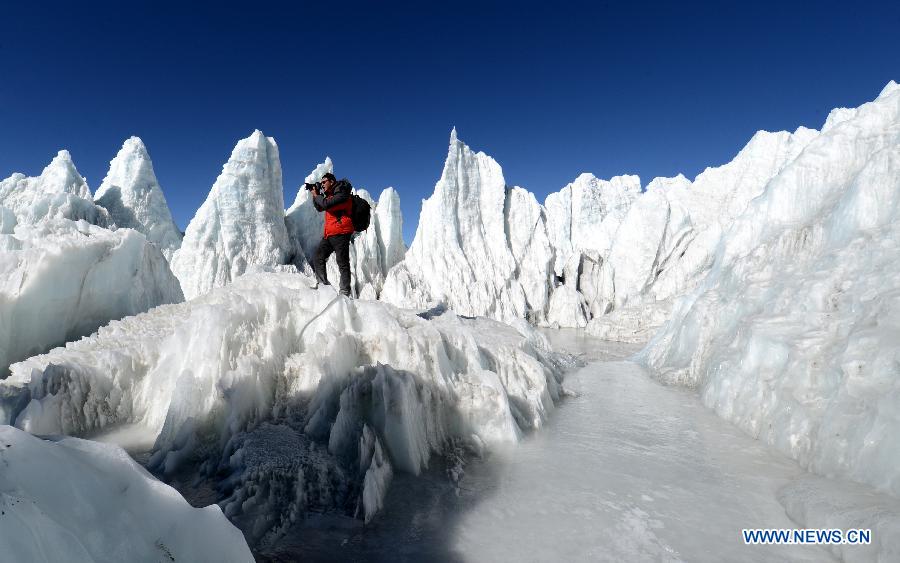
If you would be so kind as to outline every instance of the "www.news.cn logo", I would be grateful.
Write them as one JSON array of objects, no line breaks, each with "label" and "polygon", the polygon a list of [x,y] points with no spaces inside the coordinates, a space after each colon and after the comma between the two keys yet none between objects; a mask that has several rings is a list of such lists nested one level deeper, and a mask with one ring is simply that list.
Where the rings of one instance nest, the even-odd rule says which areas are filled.
[{"label": "www.news.cn logo", "polygon": [[838,544],[847,545],[867,545],[871,543],[871,529],[851,529],[847,530],[833,529],[742,529],[744,544],[787,544],[834,545]]}]

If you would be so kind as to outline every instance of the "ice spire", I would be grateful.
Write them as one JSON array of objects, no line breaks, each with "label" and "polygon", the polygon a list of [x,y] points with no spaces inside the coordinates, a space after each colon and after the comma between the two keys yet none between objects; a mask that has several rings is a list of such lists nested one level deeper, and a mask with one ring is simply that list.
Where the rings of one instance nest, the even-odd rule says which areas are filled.
[{"label": "ice spire", "polygon": [[208,197],[188,226],[181,248],[173,255],[172,268],[182,285],[185,297],[189,299],[230,282],[253,266],[264,267],[275,266],[284,263],[288,241],[284,218],[284,204],[280,158],[276,141],[256,129],[253,134],[237,143],[228,162],[214,184]]},{"label": "ice spire", "polygon": [[77,170],[70,154],[67,150],[60,150],[38,177],[27,177],[23,174],[17,173],[0,182],[0,206],[5,207],[15,214],[18,223],[35,223],[50,218],[65,218],[75,220],[82,220],[104,227],[110,226],[110,218],[106,210],[94,204],[86,181]]},{"label": "ice spire", "polygon": [[109,172],[96,192],[95,201],[108,210],[117,226],[131,228],[143,233],[149,241],[157,245],[169,260],[181,244],[182,236],[175,224],[163,193],[155,174],[152,162],[145,146],[140,138],[133,136],[126,140],[117,155],[110,163]]},{"label": "ice spire", "polygon": [[68,150],[60,150],[57,155],[43,170],[40,177],[41,190],[45,193],[69,193],[84,199],[91,200],[91,193],[86,181],[77,170]]}]

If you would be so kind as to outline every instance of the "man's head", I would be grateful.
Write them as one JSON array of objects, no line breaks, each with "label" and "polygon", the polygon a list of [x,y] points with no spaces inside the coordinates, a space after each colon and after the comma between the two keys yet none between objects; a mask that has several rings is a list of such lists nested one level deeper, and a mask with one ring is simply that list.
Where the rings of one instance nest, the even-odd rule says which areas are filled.
[{"label": "man's head", "polygon": [[324,174],[321,181],[322,186],[326,190],[331,190],[336,183],[336,179],[334,175],[330,172]]}]

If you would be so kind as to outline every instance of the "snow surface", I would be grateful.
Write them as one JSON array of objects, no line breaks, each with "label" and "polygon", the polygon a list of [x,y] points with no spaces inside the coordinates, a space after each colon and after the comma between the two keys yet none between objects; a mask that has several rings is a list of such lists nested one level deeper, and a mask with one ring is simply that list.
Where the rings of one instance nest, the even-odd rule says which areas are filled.
[{"label": "snow surface", "polygon": [[176,226],[154,171],[151,159],[143,142],[137,137],[132,137],[125,141],[121,149],[111,162],[109,171],[94,196],[96,203],[106,209],[117,226],[135,229],[145,235],[149,241],[158,246],[168,260],[181,245],[182,235]]},{"label": "snow surface", "polygon": [[45,441],[8,426],[0,425],[0,539],[4,560],[28,562],[214,561],[246,563],[254,559],[239,530],[229,523],[217,506],[193,508],[173,489],[155,479],[118,447],[75,438],[62,438]]},{"label": "snow surface", "polygon": [[112,322],[92,336],[12,366],[12,376],[0,385],[0,419],[32,433],[88,436],[124,425],[142,425],[157,436],[150,465],[170,476],[186,464],[199,463],[205,475],[225,473],[223,509],[254,541],[266,541],[311,508],[337,508],[358,503],[361,514],[368,519],[377,511],[394,469],[417,474],[427,466],[432,455],[455,443],[479,450],[518,441],[525,430],[541,427],[559,396],[562,359],[549,351],[545,340],[522,320],[515,328],[486,319],[465,319],[443,309],[418,314],[381,303],[338,298],[331,288],[312,290],[302,274],[246,274],[229,285],[184,303],[158,307],[144,314]]},{"label": "snow surface", "polygon": [[714,266],[701,285],[679,302],[669,322],[644,351],[643,358],[665,381],[697,387],[705,404],[752,435],[797,459],[803,466],[816,473],[849,477],[900,494],[900,448],[895,437],[900,430],[896,369],[900,313],[898,255],[898,195],[900,191],[900,90],[888,87],[879,98],[852,111],[839,110],[840,118],[829,116],[829,124],[777,173],[722,236],[715,252]]},{"label": "snow surface", "polygon": [[110,320],[142,312],[161,304],[182,301],[183,297],[178,282],[169,270],[163,255],[140,234],[130,229],[111,231],[81,221],[75,222],[65,219],[45,219],[37,224],[18,224],[12,234],[0,234],[0,378],[5,377],[10,364],[92,333]]},{"label": "snow surface", "polygon": [[[0,182],[0,206],[9,210],[14,214],[17,223],[36,223],[46,218],[64,218],[74,220],[82,220],[104,227],[112,226],[112,221],[105,209],[94,204],[86,181],[78,172],[68,151],[62,149],[53,160],[44,169],[39,177],[27,177],[19,172]],[[3,228],[0,232],[10,233],[9,216],[2,219]]]},{"label": "snow surface", "polygon": [[262,268],[284,265],[289,242],[285,225],[281,164],[275,139],[266,137],[258,129],[249,137],[238,142],[205,201],[187,227],[182,245],[172,258],[171,267],[181,284],[185,297],[190,299],[230,282],[253,267]]}]

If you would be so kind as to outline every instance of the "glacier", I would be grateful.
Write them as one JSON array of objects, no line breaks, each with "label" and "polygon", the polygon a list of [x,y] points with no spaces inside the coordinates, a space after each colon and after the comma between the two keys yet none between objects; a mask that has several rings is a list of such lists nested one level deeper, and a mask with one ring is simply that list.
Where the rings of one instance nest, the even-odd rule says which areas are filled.
[{"label": "glacier", "polygon": [[245,563],[252,560],[252,554],[240,531],[229,522],[216,505],[201,509],[191,507],[175,490],[159,482],[134,461],[119,447],[75,438],[63,437],[45,441],[8,426],[0,426],[0,534],[4,559],[12,561],[47,562],[62,561],[89,563],[127,561],[215,561]]},{"label": "glacier", "polygon": [[830,115],[822,132],[809,141],[765,186],[721,236],[710,272],[697,288],[678,301],[670,319],[642,353],[642,359],[666,381],[696,387],[710,408],[756,437],[798,460],[803,466],[816,473],[843,476],[900,494],[900,449],[894,446],[898,411],[896,366],[897,302],[897,195],[900,191],[900,87],[891,82],[876,100],[853,110],[841,109]]},{"label": "glacier", "polygon": [[[696,389],[705,405],[763,443],[776,448],[813,473],[845,478],[897,495],[900,491],[896,380],[898,195],[900,188],[900,87],[891,81],[873,103],[832,111],[820,130],[758,131],[732,161],[696,175],[642,180],[630,174],[604,180],[585,172],[540,203],[532,192],[506,183],[500,163],[463,143],[453,128],[441,177],[423,207],[410,249],[403,243],[399,193],[389,186],[376,199],[364,188],[356,191],[373,205],[372,225],[351,246],[354,301],[338,298],[331,288],[314,289],[309,262],[322,235],[322,218],[301,186],[291,207],[285,210],[278,145],[258,130],[239,142],[181,240],[141,139],[127,139],[94,197],[65,150],[35,179],[17,173],[0,183],[0,370],[0,421],[36,434],[99,438],[120,432],[150,437],[148,466],[168,481],[195,474],[216,492],[215,500],[255,547],[273,543],[310,511],[337,510],[369,522],[381,511],[395,475],[425,472],[433,456],[491,452],[544,425],[564,391],[560,379],[572,360],[554,353],[534,327],[577,327],[602,338],[648,344],[636,358],[665,383]],[[852,492],[839,508],[815,502],[813,479],[779,493],[794,521],[851,523],[862,510],[873,526],[890,531],[900,519],[886,520],[858,505]],[[328,157],[305,180],[315,181],[335,167]],[[338,278],[333,257],[328,276]]]},{"label": "glacier", "polygon": [[110,163],[109,171],[94,195],[94,202],[107,210],[116,226],[120,228],[130,228],[142,233],[161,250],[168,260],[181,245],[182,235],[175,224],[164,195],[155,174],[149,154],[142,140],[137,137],[131,137],[124,142],[121,149]]},{"label": "glacier", "polygon": [[444,308],[418,314],[375,301],[356,301],[338,297],[331,288],[310,289],[311,278],[293,273],[252,273],[187,302],[162,306],[108,324],[89,337],[12,365],[12,375],[0,384],[0,421],[36,434],[61,434],[86,437],[134,425],[156,436],[148,466],[170,477],[185,467],[198,466],[201,474],[228,476],[217,480],[224,512],[256,543],[268,541],[310,509],[353,507],[368,520],[376,513],[394,470],[417,474],[428,466],[431,456],[454,446],[480,451],[520,440],[524,432],[542,426],[562,394],[561,373],[573,361],[550,351],[547,341],[523,320],[514,327],[483,318],[465,319]]}]

